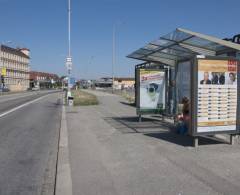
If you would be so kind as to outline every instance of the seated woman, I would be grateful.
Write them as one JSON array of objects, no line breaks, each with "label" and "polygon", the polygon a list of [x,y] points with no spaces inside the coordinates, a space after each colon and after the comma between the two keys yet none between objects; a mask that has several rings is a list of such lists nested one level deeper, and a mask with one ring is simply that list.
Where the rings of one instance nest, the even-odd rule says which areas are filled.
[{"label": "seated woman", "polygon": [[181,102],[183,106],[182,107],[182,112],[178,117],[178,121],[177,132],[181,134],[186,134],[188,132],[188,128],[190,119],[189,112],[189,99],[187,97],[183,97]]}]

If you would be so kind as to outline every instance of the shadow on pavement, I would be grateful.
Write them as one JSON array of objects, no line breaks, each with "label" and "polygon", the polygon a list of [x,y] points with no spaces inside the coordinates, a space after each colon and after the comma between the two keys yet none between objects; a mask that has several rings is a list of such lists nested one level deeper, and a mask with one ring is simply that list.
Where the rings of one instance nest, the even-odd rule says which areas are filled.
[{"label": "shadow on pavement", "polygon": [[170,131],[171,125],[168,123],[161,120],[149,118],[142,118],[142,122],[137,121],[139,120],[138,117],[111,117],[103,119],[113,127],[123,133],[144,133],[163,132]]},{"label": "shadow on pavement", "polygon": [[[144,135],[155,138],[163,140],[174,144],[186,147],[191,146],[193,146],[193,137],[184,135],[180,135],[173,132],[167,132],[163,133],[148,133],[144,134]],[[201,145],[224,144],[228,143],[222,140],[219,140],[215,138],[211,137],[206,137],[206,136],[204,137],[199,137],[199,145]]]},{"label": "shadow on pavement", "polygon": [[[114,128],[124,134],[127,134],[140,133],[146,136],[159,139],[175,144],[186,147],[189,146],[193,146],[193,137],[184,135],[177,134],[174,130],[174,125],[168,122],[163,121],[159,119],[151,118],[142,118],[142,122],[138,122],[138,117],[134,117],[130,116],[132,117],[112,117],[104,118],[104,120],[108,123]],[[209,137],[205,136],[203,137],[199,137],[199,145],[223,144],[229,143],[228,142],[213,137]]]},{"label": "shadow on pavement", "polygon": [[132,107],[136,107],[135,103],[121,102],[123,101],[119,102],[124,105],[131,106]]}]

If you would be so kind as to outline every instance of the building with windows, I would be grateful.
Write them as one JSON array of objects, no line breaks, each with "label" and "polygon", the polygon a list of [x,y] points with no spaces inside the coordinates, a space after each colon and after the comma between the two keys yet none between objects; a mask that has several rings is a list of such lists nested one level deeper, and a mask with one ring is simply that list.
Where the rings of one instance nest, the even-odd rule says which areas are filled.
[{"label": "building with windows", "polygon": [[105,88],[111,88],[112,86],[112,84],[114,84],[113,88],[116,89],[134,89],[135,83],[135,78],[129,77],[115,77],[113,82],[113,80],[112,77],[105,77],[101,78],[95,81],[94,83],[96,87]]},{"label": "building with windows", "polygon": [[115,77],[114,80],[114,88],[117,89],[134,89],[135,82],[135,78],[129,77]]},{"label": "building with windows", "polygon": [[55,74],[43,72],[31,71],[30,72],[30,88],[37,88],[41,89],[48,88],[53,88],[55,83],[61,82],[59,76]]},{"label": "building with windows", "polygon": [[1,80],[1,87],[5,86],[6,87],[10,89],[10,91],[23,91],[28,89],[29,87],[29,74],[30,68],[29,61],[30,63],[30,58],[29,53],[30,55],[30,50],[26,48],[12,48],[5,45],[0,45],[0,58]]},{"label": "building with windows", "polygon": [[104,88],[108,88],[112,87],[112,78],[110,77],[104,77],[102,78],[101,78],[97,80],[94,82],[95,86],[95,87]]}]

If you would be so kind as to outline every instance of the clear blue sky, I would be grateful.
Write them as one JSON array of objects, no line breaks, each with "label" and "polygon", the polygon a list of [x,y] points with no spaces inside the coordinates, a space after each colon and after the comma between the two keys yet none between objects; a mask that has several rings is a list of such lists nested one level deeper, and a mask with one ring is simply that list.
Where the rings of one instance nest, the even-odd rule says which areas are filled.
[{"label": "clear blue sky", "polygon": [[[137,61],[125,58],[125,56],[150,41],[170,32],[179,27],[223,38],[232,36],[239,33],[239,17],[240,0],[203,0],[199,1],[189,0],[88,0],[72,0],[72,44],[74,68],[74,75],[79,78],[95,78],[111,75],[112,47],[112,32],[113,24],[117,22],[117,53],[116,66],[117,76],[133,76],[134,65]],[[46,71],[56,73],[62,75],[66,74],[64,63],[67,52],[67,0],[0,0],[0,42],[11,40],[13,43],[9,46],[21,46],[30,48],[31,52],[31,69],[41,71]]]}]

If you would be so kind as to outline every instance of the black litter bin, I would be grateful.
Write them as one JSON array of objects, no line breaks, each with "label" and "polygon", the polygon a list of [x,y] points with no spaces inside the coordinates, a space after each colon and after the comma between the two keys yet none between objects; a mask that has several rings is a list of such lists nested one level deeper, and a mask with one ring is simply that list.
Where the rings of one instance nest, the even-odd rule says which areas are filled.
[{"label": "black litter bin", "polygon": [[74,97],[70,96],[68,96],[68,104],[69,106],[73,106],[74,102]]}]

